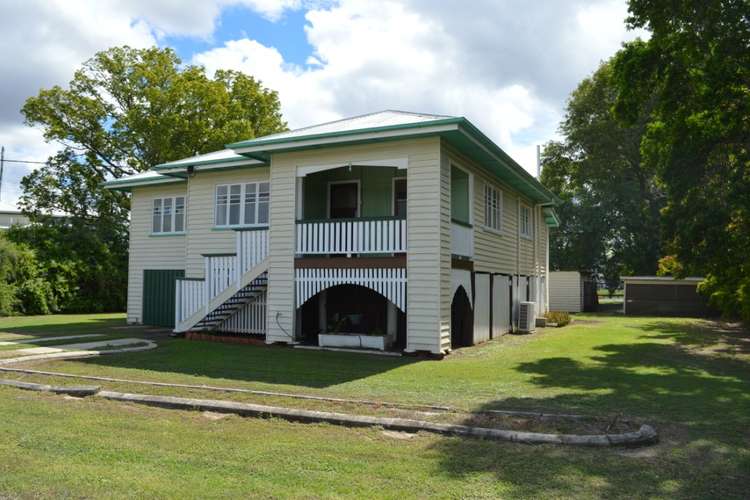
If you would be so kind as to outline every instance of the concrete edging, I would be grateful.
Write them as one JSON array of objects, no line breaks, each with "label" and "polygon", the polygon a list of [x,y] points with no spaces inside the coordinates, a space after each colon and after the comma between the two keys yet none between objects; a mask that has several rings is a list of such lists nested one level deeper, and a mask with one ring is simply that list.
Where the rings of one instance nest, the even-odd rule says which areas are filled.
[{"label": "concrete edging", "polygon": [[557,434],[526,432],[452,424],[445,424],[409,419],[354,415],[331,412],[286,408],[238,402],[136,394],[105,391],[92,387],[66,388],[6,380],[0,380],[0,385],[7,385],[27,390],[61,392],[68,394],[74,391],[110,400],[140,404],[170,409],[209,411],[264,418],[274,417],[290,421],[308,423],[326,423],[351,427],[382,427],[386,429],[410,432],[424,431],[441,434],[464,436],[531,444],[559,444],[595,447],[620,446],[631,446],[651,444],[658,441],[658,434],[650,425],[642,425],[638,431],[615,434],[591,435]]},{"label": "concrete edging", "polygon": [[50,392],[58,394],[64,394],[79,397],[93,396],[100,392],[101,386],[71,386],[67,387],[23,382],[23,381],[10,380],[0,379],[0,385],[13,387],[21,389],[30,390],[40,392]]}]

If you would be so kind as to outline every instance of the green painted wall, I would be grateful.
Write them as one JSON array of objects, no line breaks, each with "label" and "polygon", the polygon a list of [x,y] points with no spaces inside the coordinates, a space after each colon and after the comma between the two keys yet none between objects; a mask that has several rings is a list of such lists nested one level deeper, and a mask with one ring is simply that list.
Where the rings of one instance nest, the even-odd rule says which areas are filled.
[{"label": "green painted wall", "polygon": [[348,167],[331,170],[309,175],[304,178],[304,219],[324,219],[328,217],[327,208],[327,198],[328,182],[346,180],[360,180],[361,209],[360,217],[380,217],[392,215],[392,178],[397,177],[406,177],[406,171],[394,168],[378,167],[359,167],[353,166],[350,171]]},{"label": "green painted wall", "polygon": [[142,318],[144,324],[148,325],[174,328],[175,324],[175,297],[176,289],[175,282],[178,277],[184,277],[184,270],[144,270]]},{"label": "green painted wall", "polygon": [[469,212],[470,208],[469,199],[469,177],[467,173],[455,167],[451,167],[451,218],[469,224],[470,222]]}]

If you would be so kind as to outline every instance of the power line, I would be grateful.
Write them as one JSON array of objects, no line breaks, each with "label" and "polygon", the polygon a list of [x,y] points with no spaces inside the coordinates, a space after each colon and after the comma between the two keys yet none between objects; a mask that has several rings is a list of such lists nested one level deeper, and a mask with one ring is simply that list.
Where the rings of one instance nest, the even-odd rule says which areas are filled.
[{"label": "power line", "polygon": [[6,162],[20,163],[37,164],[43,164],[45,165],[49,163],[47,162],[23,160],[4,159],[3,161]]},{"label": "power line", "polygon": [[37,164],[44,165],[48,164],[48,162],[34,161],[26,160],[6,159],[4,156],[5,149],[3,145],[0,149],[0,200],[2,200],[2,185],[4,169],[4,164],[7,163]]}]

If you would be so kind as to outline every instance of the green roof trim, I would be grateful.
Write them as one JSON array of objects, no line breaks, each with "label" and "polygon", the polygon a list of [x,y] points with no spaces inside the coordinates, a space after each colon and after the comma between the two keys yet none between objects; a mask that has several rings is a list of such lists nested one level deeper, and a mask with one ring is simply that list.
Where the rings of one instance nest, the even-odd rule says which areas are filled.
[{"label": "green roof trim", "polygon": [[158,177],[139,179],[131,179],[127,178],[115,179],[101,183],[102,186],[108,189],[124,191],[130,191],[130,188],[135,187],[164,184],[172,184],[185,182],[185,179],[173,177],[160,176],[162,177]]},{"label": "green roof trim", "polygon": [[[194,161],[179,160],[174,162],[169,162],[157,165],[152,168],[152,170],[159,171],[185,168],[191,166],[204,166],[225,163],[246,163],[249,165],[255,165],[254,161],[261,161],[256,159],[253,159],[246,157],[240,158],[231,158],[207,160],[201,160],[197,159]],[[266,166],[261,163],[256,166]]]},{"label": "green roof trim", "polygon": [[558,216],[554,208],[550,207],[543,207],[543,216],[548,227],[560,227],[560,221]]},{"label": "green roof trim", "polygon": [[337,132],[332,132],[304,135],[293,137],[284,137],[276,139],[267,139],[259,138],[242,141],[225,145],[229,149],[238,149],[297,142],[365,134],[407,129],[422,128],[426,128],[444,125],[457,124],[466,119],[461,117],[449,117],[451,118],[438,119],[421,122],[417,122],[393,125],[346,130]]}]

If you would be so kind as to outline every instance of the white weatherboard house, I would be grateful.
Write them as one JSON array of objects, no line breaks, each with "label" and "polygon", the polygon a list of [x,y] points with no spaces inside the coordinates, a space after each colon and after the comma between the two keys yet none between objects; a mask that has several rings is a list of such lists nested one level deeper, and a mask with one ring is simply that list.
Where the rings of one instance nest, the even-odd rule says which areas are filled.
[{"label": "white weatherboard house", "polygon": [[557,225],[554,196],[465,118],[391,111],[384,111],[230,144],[225,150],[158,165],[148,172],[107,182],[108,187],[132,192],[128,314],[128,322],[173,326],[176,331],[231,332],[262,337],[268,343],[296,343],[400,350],[440,354],[495,337],[515,328],[520,301],[535,301],[539,312],[547,309],[548,227]]}]

